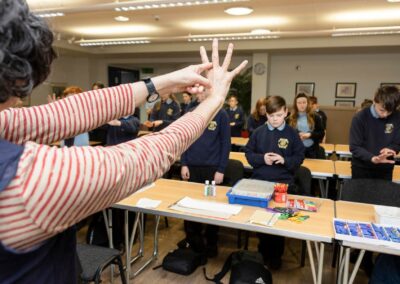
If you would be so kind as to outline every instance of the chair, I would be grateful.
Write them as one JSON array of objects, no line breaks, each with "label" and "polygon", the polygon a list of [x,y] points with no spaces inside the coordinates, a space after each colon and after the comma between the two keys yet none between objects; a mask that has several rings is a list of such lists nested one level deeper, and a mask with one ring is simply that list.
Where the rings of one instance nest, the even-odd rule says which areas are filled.
[{"label": "chair", "polygon": [[344,182],[341,192],[341,200],[371,204],[400,207],[400,185],[387,180],[373,179],[351,179]]},{"label": "chair", "polygon": [[121,280],[123,284],[127,283],[122,263],[121,252],[115,249],[114,249],[92,245],[82,244],[77,244],[77,253],[78,257],[82,270],[80,277],[83,283],[91,283],[89,282],[101,283],[101,275],[102,271],[110,265],[114,264],[118,265],[120,274]]}]

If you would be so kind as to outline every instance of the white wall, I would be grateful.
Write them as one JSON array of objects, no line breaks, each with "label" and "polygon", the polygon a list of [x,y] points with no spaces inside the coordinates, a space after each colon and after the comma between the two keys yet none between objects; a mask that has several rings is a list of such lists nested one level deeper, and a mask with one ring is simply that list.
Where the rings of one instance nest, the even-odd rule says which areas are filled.
[{"label": "white wall", "polygon": [[[334,105],[336,84],[338,82],[356,82],[357,86],[355,102],[357,107],[366,98],[372,98],[374,93],[379,86],[381,82],[400,82],[400,53],[390,53],[386,54],[329,54],[317,55],[279,55],[271,56],[271,66],[269,85],[269,95],[281,95],[286,99],[288,104],[292,104],[295,91],[296,82],[315,82],[315,96],[318,97],[320,105]],[[296,66],[301,67],[297,72]]]},{"label": "white wall", "polygon": [[56,85],[63,85],[67,86],[71,85],[75,85],[80,87],[84,90],[88,90],[91,86],[89,67],[89,57],[63,56],[58,58],[54,61],[52,66],[51,73],[44,83],[36,88],[33,92],[31,96],[31,105],[38,105],[42,104],[47,103],[47,95],[51,93],[51,86],[55,84]]}]

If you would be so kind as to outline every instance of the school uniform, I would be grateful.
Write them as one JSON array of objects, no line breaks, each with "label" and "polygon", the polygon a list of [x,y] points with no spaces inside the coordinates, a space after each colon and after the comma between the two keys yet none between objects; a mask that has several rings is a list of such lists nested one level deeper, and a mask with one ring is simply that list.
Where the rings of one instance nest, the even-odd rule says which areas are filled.
[{"label": "school uniform", "polygon": [[238,106],[234,108],[228,108],[227,111],[229,118],[229,119],[231,123],[233,122],[236,124],[233,126],[231,126],[231,137],[241,137],[241,132],[243,128],[244,124],[244,113],[241,107],[239,106]]},{"label": "school uniform", "polygon": [[87,132],[85,132],[74,137],[66,139],[62,141],[61,142],[61,147],[65,147],[63,146],[69,147],[76,146],[80,147],[85,146],[89,146],[89,133]]},{"label": "school uniform", "polygon": [[319,144],[322,140],[325,134],[321,118],[317,115],[313,113],[314,124],[314,128],[311,130],[307,122],[307,115],[304,113],[299,113],[298,115],[297,124],[295,128],[299,132],[311,133],[311,137],[302,141],[305,147],[305,157],[314,159],[319,158],[318,151],[319,153]]},{"label": "school uniform", "polygon": [[[256,129],[251,136],[245,148],[245,154],[249,163],[253,168],[252,178],[256,179],[289,184],[289,191],[294,184],[294,173],[300,166],[304,159],[304,146],[297,132],[291,127],[285,123],[277,128],[273,128],[269,123]],[[258,250],[264,256],[264,261],[274,268],[279,268],[281,264],[281,260],[284,250],[284,237],[277,236],[266,234],[258,234],[259,240]],[[284,159],[284,164],[277,164],[269,165],[265,164],[264,155],[269,152],[280,154]]]},{"label": "school uniform", "polygon": [[157,104],[154,106],[150,117],[150,121],[162,120],[164,122],[159,126],[154,128],[154,131],[159,131],[163,129],[169,125],[174,121],[180,117],[180,108],[179,104],[175,101],[171,99],[167,99],[167,100],[163,102],[158,102],[161,104],[159,109],[157,111],[157,109],[159,105]]},{"label": "school uniform", "polygon": [[132,115],[118,119],[121,123],[121,126],[114,126],[108,125],[107,134],[107,145],[115,145],[135,139],[137,137],[140,127],[140,120],[136,117]]},{"label": "school uniform", "polygon": [[379,118],[373,105],[360,111],[353,117],[353,118],[350,130],[350,150],[352,154],[352,159],[351,163],[352,167],[352,178],[375,178],[392,180],[394,164],[375,164],[371,162],[372,157],[378,155],[381,149],[388,148],[398,152],[400,149],[400,113],[396,111],[394,112],[386,118]]},{"label": "school uniform", "polygon": [[182,116],[189,111],[189,110],[191,106],[191,102],[190,102],[186,104],[182,102],[180,105],[181,112],[181,116]]},{"label": "school uniform", "polygon": [[253,115],[248,116],[247,129],[248,130],[250,135],[254,132],[254,130],[263,125],[267,122],[267,117],[265,116],[259,116],[259,118],[257,121]]},{"label": "school uniform", "polygon": [[[212,181],[216,172],[223,173],[228,163],[230,148],[230,134],[229,119],[225,110],[221,109],[209,124],[203,133],[181,156],[181,165],[189,167],[190,176],[189,181],[203,183],[207,180]],[[202,237],[202,224],[200,223],[185,221],[186,239],[195,251],[202,252],[206,251],[211,256],[217,252],[217,239],[218,227],[213,225],[207,225],[205,230],[206,248]]]}]

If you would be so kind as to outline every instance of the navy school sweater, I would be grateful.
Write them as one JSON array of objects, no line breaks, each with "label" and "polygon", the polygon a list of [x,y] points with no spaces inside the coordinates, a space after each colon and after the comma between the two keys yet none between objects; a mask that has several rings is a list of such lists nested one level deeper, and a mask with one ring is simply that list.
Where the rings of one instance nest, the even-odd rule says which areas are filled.
[{"label": "navy school sweater", "polygon": [[140,120],[136,117],[132,115],[131,116],[120,118],[119,121],[121,122],[121,126],[114,126],[108,125],[107,134],[107,145],[116,145],[136,138],[139,131],[140,125]]},{"label": "navy school sweater", "polygon": [[239,106],[238,105],[235,111],[234,109],[234,111],[229,108],[227,110],[227,114],[228,112],[230,122],[235,122],[235,124],[234,126],[230,126],[231,130],[231,136],[234,137],[241,137],[241,132],[243,128],[244,124],[244,113],[241,107]]},{"label": "navy school sweater", "polygon": [[[270,131],[267,124],[259,127],[254,131],[245,148],[245,154],[248,161],[253,168],[253,173],[252,178],[262,180],[292,184],[294,183],[294,173],[301,165],[304,159],[304,146],[296,131],[293,128],[286,124],[282,130],[275,129]],[[285,161],[284,165],[280,164],[267,165],[264,159],[264,155],[269,152],[276,153],[282,156]]]},{"label": "navy school sweater", "polygon": [[216,167],[218,172],[224,173],[226,167],[229,159],[229,154],[231,146],[229,119],[225,110],[221,109],[216,115],[202,134],[181,156],[181,162],[183,166],[209,166]]},{"label": "navy school sweater", "polygon": [[154,129],[155,131],[159,131],[163,129],[180,117],[180,107],[178,103],[176,101],[172,100],[168,100],[164,102],[160,102],[161,104],[160,108],[157,111],[158,103],[155,105],[153,109],[150,117],[150,121],[162,120],[163,122],[162,124]]},{"label": "navy school sweater", "polygon": [[365,108],[353,116],[350,132],[350,150],[352,154],[352,165],[365,168],[386,169],[393,168],[394,164],[373,164],[371,161],[372,157],[379,154],[380,150],[384,148],[388,148],[398,152],[400,149],[400,113],[396,111],[386,118],[384,119],[372,117],[371,108]]},{"label": "navy school sweater", "polygon": [[247,128],[250,134],[252,134],[254,130],[261,126],[265,124],[267,120],[266,116],[260,116],[258,121],[252,116],[254,115],[250,115],[248,118]]}]

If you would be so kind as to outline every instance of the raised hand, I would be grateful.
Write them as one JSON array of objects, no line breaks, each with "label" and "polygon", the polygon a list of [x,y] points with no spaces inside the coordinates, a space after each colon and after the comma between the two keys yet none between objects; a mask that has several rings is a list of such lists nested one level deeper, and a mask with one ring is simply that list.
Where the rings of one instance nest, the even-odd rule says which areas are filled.
[{"label": "raised hand", "polygon": [[[248,62],[247,60],[243,61],[240,65],[230,72],[228,70],[231,61],[233,50],[233,44],[231,43],[229,44],[226,55],[221,66],[219,60],[218,44],[218,40],[214,39],[212,45],[212,54],[211,58],[212,62],[212,69],[205,69],[206,73],[206,76],[211,84],[211,88],[208,92],[210,96],[218,97],[224,100],[229,90],[230,85],[233,78],[241,72],[247,64]],[[208,64],[210,63],[204,46],[200,48],[200,53],[203,64]]]}]

